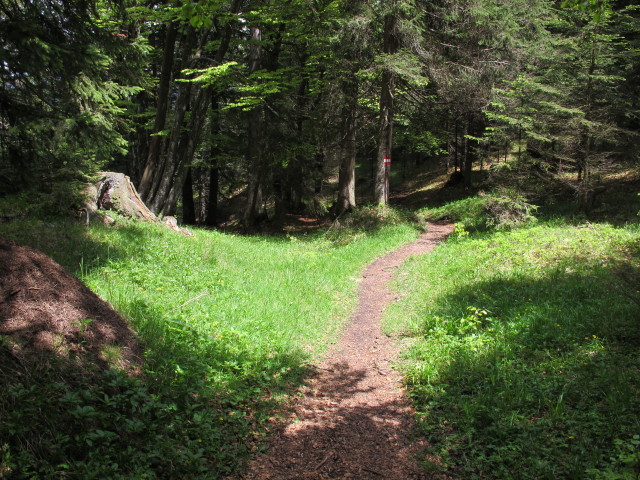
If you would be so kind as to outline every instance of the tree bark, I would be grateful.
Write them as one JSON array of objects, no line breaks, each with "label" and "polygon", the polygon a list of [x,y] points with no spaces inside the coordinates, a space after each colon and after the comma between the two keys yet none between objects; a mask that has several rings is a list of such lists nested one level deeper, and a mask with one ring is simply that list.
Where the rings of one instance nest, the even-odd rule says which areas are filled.
[{"label": "tree bark", "polygon": [[[191,83],[179,83],[177,91],[177,96],[174,109],[173,120],[170,133],[164,142],[165,151],[158,155],[159,161],[152,171],[151,185],[146,192],[145,199],[151,210],[158,215],[170,190],[177,168],[174,161],[181,137],[183,128],[184,119],[189,108],[191,92]],[[187,67],[192,59],[192,53],[196,39],[194,28],[189,28],[189,32],[183,37],[181,52],[182,63],[180,69]]]},{"label": "tree bark", "polygon": [[166,121],[167,112],[169,104],[169,93],[174,60],[174,54],[175,44],[177,37],[177,28],[172,21],[167,28],[164,46],[164,49],[160,80],[158,88],[156,108],[156,113],[153,130],[150,140],[149,149],[145,166],[140,180],[139,191],[141,197],[146,199],[151,188],[152,184],[153,173],[157,168],[162,138],[158,133],[164,129]]},{"label": "tree bark", "polygon": [[[262,194],[263,166],[261,142],[262,138],[264,109],[261,103],[247,113],[247,133],[248,143],[246,153],[247,164],[250,170],[247,191],[247,202],[243,219],[245,226],[253,226],[258,219],[264,215]],[[257,26],[252,26],[250,30],[249,70],[248,75],[252,74],[260,68],[262,59],[262,29]]]},{"label": "tree bark", "polygon": [[182,191],[182,186],[186,178],[187,170],[192,162],[196,151],[200,143],[200,138],[206,118],[206,113],[210,104],[211,88],[199,88],[194,100],[193,101],[189,119],[186,130],[181,133],[180,147],[176,154],[174,161],[176,173],[168,194],[160,210],[165,215],[175,215],[177,201]]},{"label": "tree bark", "polygon": [[343,85],[343,91],[345,100],[345,104],[343,108],[343,119],[342,156],[339,173],[339,187],[338,196],[335,213],[339,215],[347,211],[351,211],[356,205],[355,190],[355,170],[357,151],[356,137],[357,127],[357,94],[358,88],[357,81],[353,75]]},{"label": "tree bark", "polygon": [[85,208],[87,212],[87,219],[91,215],[101,216],[98,210],[112,210],[117,212],[124,216],[140,220],[151,221],[155,222],[159,220],[146,206],[128,177],[122,173],[112,172],[102,172],[98,181],[94,184],[87,187],[85,191],[86,199],[85,204]]},{"label": "tree bark", "polygon": [[[375,188],[375,197],[378,204],[387,204],[389,195],[388,186],[388,171],[384,161],[385,158],[391,158],[393,139],[393,114],[395,86],[395,74],[387,68],[385,68],[382,75],[382,87],[380,105],[380,121],[379,142],[377,164]],[[398,41],[395,34],[396,26],[396,17],[394,13],[390,13],[385,16],[383,52],[387,55],[391,55],[397,52],[398,45]]]},{"label": "tree bark", "polygon": [[217,208],[218,202],[219,180],[219,170],[217,166],[212,166],[209,171],[209,189],[207,206],[205,224],[208,226],[215,227],[217,222]]},{"label": "tree bark", "polygon": [[196,223],[195,206],[193,195],[193,175],[192,168],[188,166],[186,176],[182,191],[183,204],[182,211],[182,223],[192,225]]},{"label": "tree bark", "polygon": [[469,152],[469,140],[467,137],[469,130],[469,119],[464,128],[462,142],[463,142],[464,168],[464,188],[469,190],[472,186],[472,180],[473,154]]}]

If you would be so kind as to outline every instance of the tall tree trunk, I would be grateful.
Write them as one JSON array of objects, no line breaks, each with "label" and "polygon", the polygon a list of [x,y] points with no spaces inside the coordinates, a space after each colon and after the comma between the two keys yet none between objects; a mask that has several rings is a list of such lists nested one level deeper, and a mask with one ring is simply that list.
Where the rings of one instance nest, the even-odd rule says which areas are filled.
[{"label": "tall tree trunk", "polygon": [[453,141],[454,149],[454,172],[458,172],[460,170],[459,155],[459,124],[456,118],[454,126],[454,143]]},{"label": "tall tree trunk", "polygon": [[[589,126],[583,126],[582,145],[582,154],[583,158],[581,159],[582,171],[581,187],[585,192],[583,196],[588,197],[589,193],[591,176],[590,165],[590,159],[593,141],[593,138],[589,131]],[[586,94],[585,119],[591,121],[593,106],[593,76],[595,72],[596,62],[596,40],[594,35],[591,47],[589,68],[588,69]],[[588,202],[588,199],[585,199],[585,206]]]},{"label": "tall tree trunk", "polygon": [[[380,120],[379,141],[375,189],[375,197],[378,204],[387,204],[389,195],[388,186],[388,170],[384,160],[386,158],[391,158],[393,135],[393,107],[395,88],[395,74],[385,67],[382,76],[382,87],[380,103]],[[383,50],[385,54],[390,55],[396,53],[398,46],[398,42],[396,36],[396,15],[392,12],[385,15],[384,28],[384,39]]]},{"label": "tall tree trunk", "polygon": [[179,86],[171,132],[167,142],[167,149],[165,153],[162,157],[162,168],[157,169],[154,175],[153,186],[148,195],[148,202],[151,210],[156,214],[160,213],[170,191],[176,174],[178,170],[178,166],[175,161],[179,151],[179,147],[184,133],[183,130],[184,119],[189,109],[190,104],[191,88],[191,83],[184,83]]},{"label": "tall tree trunk", "polygon": [[[177,102],[173,125],[165,159],[166,164],[158,181],[154,176],[154,184],[158,186],[152,193],[151,209],[155,212],[170,215],[175,213],[177,201],[182,192],[182,187],[187,174],[187,167],[191,165],[199,145],[202,131],[213,92],[213,87],[192,87],[190,82],[180,86],[179,91],[184,93],[181,103],[180,93]],[[228,21],[223,31],[219,46],[214,59],[214,64],[220,64],[229,46],[233,31]],[[193,40],[190,44],[190,49],[185,53],[184,58],[189,58],[189,63],[193,64],[202,58],[202,52],[208,40],[210,31],[202,34],[199,46],[193,54],[191,52],[195,43],[195,34],[192,28]],[[235,0],[232,6],[232,13],[237,13],[242,0]],[[191,106],[191,114],[185,129],[185,114]],[[197,88],[197,94],[191,93]]]},{"label": "tall tree trunk", "polygon": [[174,180],[167,196],[159,211],[166,215],[175,215],[177,201],[182,191],[182,186],[185,180],[187,174],[187,170],[190,166],[195,156],[195,153],[200,143],[200,138],[207,115],[206,114],[210,103],[211,89],[207,88],[199,88],[194,100],[186,130],[181,133],[180,147],[175,156],[173,162],[175,166]]},{"label": "tall tree trunk", "polygon": [[177,38],[177,28],[172,21],[167,28],[164,45],[163,59],[162,63],[160,80],[158,88],[155,119],[146,162],[141,178],[139,188],[140,196],[146,201],[152,185],[153,174],[158,167],[158,163],[162,138],[158,133],[164,129],[166,121],[167,112],[169,104],[169,93],[174,60],[175,43]]},{"label": "tall tree trunk", "polygon": [[[145,201],[152,212],[158,214],[169,192],[177,169],[173,161],[178,150],[183,128],[184,119],[190,105],[191,83],[180,83],[178,86],[171,129],[169,134],[163,142],[164,151],[159,154],[159,160],[156,166],[150,171],[152,176],[150,187],[146,190]],[[181,56],[183,60],[180,69],[185,68],[189,65],[196,39],[195,30],[190,28],[182,40]]]},{"label": "tall tree trunk", "polygon": [[347,211],[351,211],[356,205],[355,190],[355,170],[357,151],[356,137],[357,127],[357,98],[358,86],[357,81],[354,75],[350,75],[348,81],[344,82],[343,87],[344,99],[345,103],[343,109],[343,132],[341,153],[342,155],[339,173],[339,186],[338,197],[336,207],[336,213],[339,215]]},{"label": "tall tree trunk", "polygon": [[216,166],[212,166],[209,171],[209,188],[205,224],[208,226],[215,227],[217,222],[217,207],[218,203],[219,181],[219,168]]},{"label": "tall tree trunk", "polygon": [[462,137],[464,156],[464,188],[468,190],[472,187],[472,180],[473,154],[469,150],[469,140],[467,137],[469,130],[469,119],[464,127],[463,138]]},{"label": "tall tree trunk", "polygon": [[[247,164],[250,170],[247,191],[247,200],[243,220],[246,226],[253,226],[258,219],[264,215],[262,192],[263,172],[262,146],[261,146],[263,126],[264,109],[261,103],[247,113],[247,136],[248,143],[246,153]],[[249,53],[249,76],[260,68],[262,59],[262,29],[257,26],[252,26],[250,30],[251,43]]]},{"label": "tall tree trunk", "polygon": [[[204,221],[207,226],[215,227],[217,222],[218,195],[219,193],[219,167],[217,159],[219,152],[212,142],[209,146],[209,188],[206,203],[206,216]],[[212,139],[221,133],[221,127],[219,119],[219,94],[214,90],[215,86],[210,86],[211,92],[210,100],[211,104],[210,113],[210,131]],[[228,50],[233,33],[232,22],[226,22],[222,35],[220,43],[214,59],[217,64],[221,64]],[[234,0],[231,9],[232,14],[237,14],[242,6],[243,0]]]},{"label": "tall tree trunk", "polygon": [[192,168],[188,166],[185,181],[183,184],[182,193],[183,202],[182,215],[182,223],[192,225],[196,223],[195,206],[193,196],[193,175]]}]

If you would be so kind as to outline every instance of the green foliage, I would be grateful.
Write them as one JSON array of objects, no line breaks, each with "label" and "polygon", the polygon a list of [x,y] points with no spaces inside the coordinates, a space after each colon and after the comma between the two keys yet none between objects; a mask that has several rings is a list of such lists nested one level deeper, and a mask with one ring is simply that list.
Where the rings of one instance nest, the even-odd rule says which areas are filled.
[{"label": "green foliage", "polygon": [[387,328],[414,338],[403,360],[406,382],[417,409],[420,428],[429,439],[429,467],[459,478],[636,478],[638,461],[639,367],[638,306],[622,294],[633,286],[621,286],[616,272],[623,267],[638,272],[638,229],[619,229],[604,225],[572,226],[539,224],[508,231],[469,235],[447,243],[428,256],[414,259],[400,269],[398,289],[409,296],[391,307],[386,316]]},{"label": "green foliage", "polygon": [[432,209],[425,209],[417,215],[427,220],[436,220],[447,219],[457,223],[456,227],[457,231],[481,231],[494,228],[505,229],[536,221],[533,213],[537,210],[537,206],[528,203],[524,196],[510,189],[502,189],[495,192],[466,198],[446,204],[441,207]]},{"label": "green foliage", "polygon": [[351,212],[347,213],[336,220],[333,225],[323,236],[336,245],[347,245],[359,239],[365,238],[373,232],[383,231],[388,228],[404,228],[409,224],[415,223],[416,220],[409,212],[393,208],[386,205],[359,206]]},{"label": "green foliage", "polygon": [[[59,2],[40,0],[34,2],[3,2],[0,6],[0,37],[2,41],[2,87],[0,91],[0,116],[3,126],[0,136],[0,190],[15,193],[32,188],[54,196],[61,209],[73,204],[72,193],[77,192],[78,184],[116,155],[124,153],[127,143],[124,137],[127,127],[124,117],[126,110],[124,101],[142,90],[137,85],[144,84],[144,76],[137,69],[147,50],[143,39],[129,38],[118,33],[121,26],[115,19],[116,13],[109,3],[98,5],[94,2]],[[127,57],[127,63],[116,60]]]},{"label": "green foliage", "polygon": [[203,87],[211,86],[216,84],[227,76],[232,72],[233,67],[237,67],[238,63],[234,61],[230,61],[223,64],[201,69],[185,69],[181,72],[186,75],[196,75],[195,77],[188,79],[178,79],[177,81],[198,83]]},{"label": "green foliage", "polygon": [[609,457],[609,464],[605,460],[605,465],[600,468],[591,469],[587,472],[591,477],[596,479],[619,480],[630,480],[637,479],[640,468],[640,435],[635,434],[631,439],[623,440],[618,438],[614,439],[613,455]]},{"label": "green foliage", "polygon": [[611,12],[611,5],[609,0],[562,0],[561,6],[567,8],[573,8],[592,13],[595,20],[599,20],[602,15]]},{"label": "green foliage", "polygon": [[484,112],[491,125],[484,134],[493,143],[518,146],[517,161],[512,166],[532,182],[546,176],[549,184],[557,181],[574,190],[586,211],[589,207],[590,191],[600,180],[601,173],[611,169],[614,159],[627,160],[623,145],[635,143],[626,126],[636,123],[627,119],[636,118],[634,102],[624,101],[633,91],[628,89],[629,75],[624,64],[635,63],[634,36],[627,33],[629,27],[637,21],[635,11],[625,8],[615,12],[609,11],[606,2],[564,2],[582,6],[583,10],[596,8],[607,15],[586,15],[575,8],[553,11],[545,22],[546,32],[535,46],[537,68],[529,69],[502,87],[494,88],[492,105]]}]

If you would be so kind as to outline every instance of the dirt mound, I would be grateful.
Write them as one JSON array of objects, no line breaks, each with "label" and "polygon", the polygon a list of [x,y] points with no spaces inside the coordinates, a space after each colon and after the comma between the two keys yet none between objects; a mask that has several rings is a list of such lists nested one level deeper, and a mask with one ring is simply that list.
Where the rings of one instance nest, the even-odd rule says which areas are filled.
[{"label": "dirt mound", "polygon": [[80,281],[43,253],[0,238],[0,335],[6,337],[0,341],[9,347],[10,354],[21,363],[40,358],[46,354],[74,361],[79,360],[88,365],[96,365],[101,368],[114,367],[135,371],[140,363],[141,348],[134,333],[126,321],[104,301],[99,298]]}]

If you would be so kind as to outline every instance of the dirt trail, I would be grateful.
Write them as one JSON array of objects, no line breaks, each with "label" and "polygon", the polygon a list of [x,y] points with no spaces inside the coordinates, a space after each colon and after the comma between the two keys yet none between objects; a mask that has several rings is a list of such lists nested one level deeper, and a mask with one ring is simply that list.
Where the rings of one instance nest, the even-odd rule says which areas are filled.
[{"label": "dirt trail", "polygon": [[424,446],[420,440],[412,442],[408,438],[411,427],[412,410],[402,388],[400,374],[390,367],[397,352],[395,342],[382,334],[379,326],[382,313],[395,297],[386,284],[393,276],[393,271],[410,256],[429,252],[454,229],[451,224],[429,224],[427,232],[414,242],[375,261],[365,270],[360,287],[358,307],[334,351],[317,369],[317,374],[307,383],[303,398],[295,405],[295,420],[272,438],[268,452],[255,459],[242,479],[327,479],[331,478],[408,480],[424,478],[413,457]]}]

